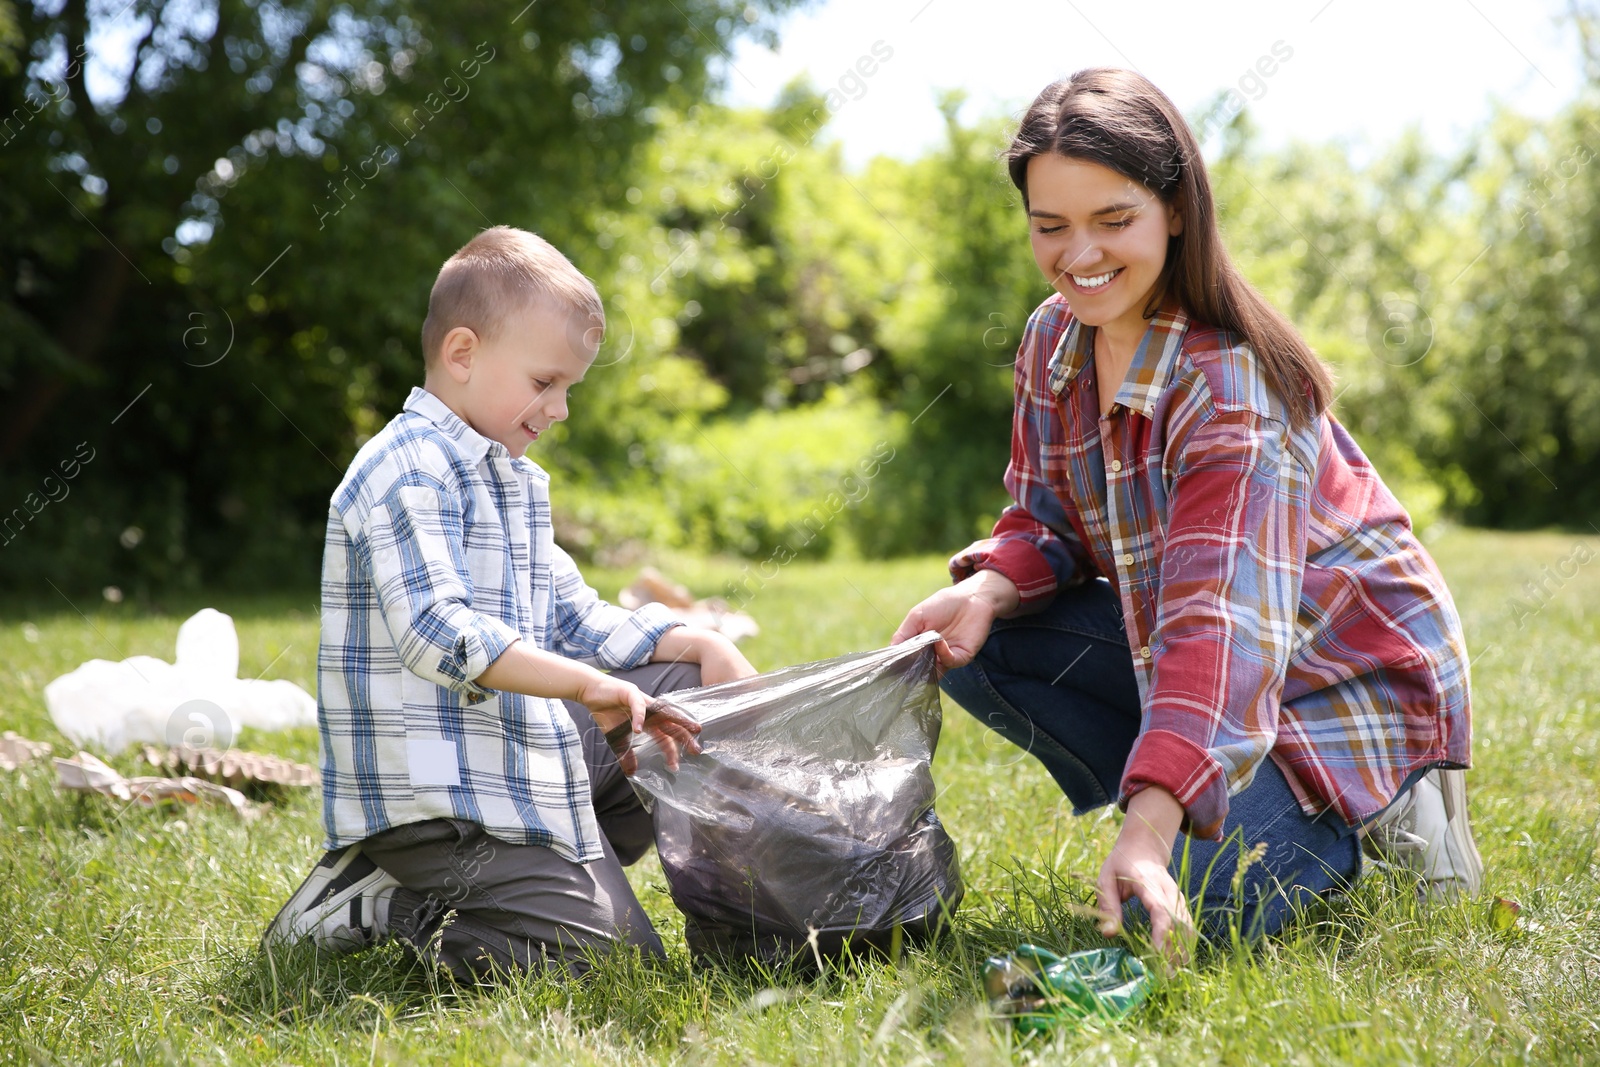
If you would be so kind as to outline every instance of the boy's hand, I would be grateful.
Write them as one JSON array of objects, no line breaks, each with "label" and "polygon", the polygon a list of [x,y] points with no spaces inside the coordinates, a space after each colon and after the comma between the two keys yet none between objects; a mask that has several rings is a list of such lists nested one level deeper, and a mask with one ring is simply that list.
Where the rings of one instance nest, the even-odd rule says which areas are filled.
[{"label": "boy's hand", "polygon": [[716,631],[686,626],[678,626],[667,631],[659,640],[652,656],[652,662],[681,661],[700,665],[702,685],[710,685],[751,677],[758,673],[730,639]]},{"label": "boy's hand", "polygon": [[651,731],[663,748],[669,768],[677,769],[679,750],[698,752],[699,724],[661,701],[652,702],[637,686],[588,666],[526,645],[519,640],[506,649],[477,679],[480,686],[574,701],[585,705],[617,755],[625,773],[632,775],[636,769],[636,759],[631,750],[631,736],[642,728]]},{"label": "boy's hand", "polygon": [[650,700],[636,685],[596,671],[596,676],[582,684],[575,698],[588,709],[614,752],[624,773],[630,776],[637,771],[637,758],[632,749],[632,735],[644,729],[653,735],[662,749],[668,769],[678,770],[680,750],[696,754],[701,750],[695,736],[702,730],[700,724],[663,699]]},{"label": "boy's hand", "polygon": [[[701,725],[661,697],[649,702],[643,718],[643,728],[654,736],[663,751],[668,768],[675,771],[679,766],[679,752],[684,749],[694,755],[702,751],[696,736],[701,730]],[[626,775],[632,776],[637,771],[637,758],[631,746],[632,735],[637,729],[631,720],[625,720],[606,730],[605,738],[618,758],[619,764]]]},{"label": "boy's hand", "polygon": [[595,670],[594,675],[581,682],[573,698],[587,708],[602,727],[608,730],[620,722],[630,722],[633,731],[640,729],[650,700],[636,685]]}]

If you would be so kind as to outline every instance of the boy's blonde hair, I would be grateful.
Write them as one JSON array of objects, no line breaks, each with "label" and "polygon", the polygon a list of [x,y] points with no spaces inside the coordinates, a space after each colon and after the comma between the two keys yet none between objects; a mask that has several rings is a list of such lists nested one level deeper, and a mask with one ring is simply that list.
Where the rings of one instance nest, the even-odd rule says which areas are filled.
[{"label": "boy's blonde hair", "polygon": [[596,287],[556,248],[534,233],[507,226],[496,226],[479,233],[445,262],[431,290],[428,313],[421,331],[425,365],[430,367],[438,358],[445,335],[458,326],[468,327],[486,341],[493,341],[508,318],[541,300],[552,301],[585,320],[580,332],[604,325],[603,307]]}]

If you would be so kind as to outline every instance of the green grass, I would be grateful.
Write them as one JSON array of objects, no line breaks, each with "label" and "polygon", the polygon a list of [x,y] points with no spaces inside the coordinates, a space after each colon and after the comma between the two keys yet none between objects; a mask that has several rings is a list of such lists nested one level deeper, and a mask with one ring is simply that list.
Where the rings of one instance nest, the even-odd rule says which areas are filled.
[{"label": "green grass", "polygon": [[[1043,771],[950,705],[936,766],[940,813],[961,849],[969,890],[952,939],[899,962],[863,962],[808,982],[793,975],[692,971],[653,857],[631,872],[673,955],[654,971],[617,959],[583,985],[532,977],[487,994],[453,989],[385,947],[337,961],[302,952],[265,960],[254,947],[259,932],[318,852],[319,798],[303,794],[247,825],[218,810],[159,813],[56,793],[48,764],[0,776],[0,1058],[40,1062],[798,1063],[1063,1062],[1475,1064],[1600,1061],[1600,876],[1596,851],[1600,805],[1600,539],[1446,530],[1430,542],[1458,598],[1474,653],[1477,767],[1470,777],[1476,833],[1489,870],[1487,896],[1512,896],[1524,906],[1517,930],[1495,933],[1480,902],[1423,908],[1397,876],[1379,874],[1253,952],[1213,951],[1160,987],[1137,1017],[1021,1044],[985,1015],[977,978],[983,957],[1025,939],[1065,951],[1101,942],[1064,904],[1083,900],[1119,817],[1073,818]],[[790,564],[750,604],[764,631],[746,649],[763,669],[884,644],[905,609],[944,580],[940,559],[883,563]],[[169,656],[179,622],[206,601],[72,605],[60,600],[0,605],[0,725],[68,750],[43,709],[42,685],[89,657]],[[215,603],[239,623],[243,668],[313,685],[317,632],[314,597],[283,594]],[[665,568],[703,594],[718,592],[740,565],[672,559]],[[313,760],[314,730],[244,737],[247,746]],[[589,578],[610,596],[627,576],[594,571]]]}]

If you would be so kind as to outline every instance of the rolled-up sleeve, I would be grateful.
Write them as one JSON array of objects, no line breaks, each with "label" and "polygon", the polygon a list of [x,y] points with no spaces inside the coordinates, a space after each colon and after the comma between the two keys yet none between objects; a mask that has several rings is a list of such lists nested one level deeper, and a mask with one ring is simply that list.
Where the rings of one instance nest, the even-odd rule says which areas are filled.
[{"label": "rolled-up sleeve", "polygon": [[990,536],[969,546],[949,560],[949,571],[957,582],[980,570],[993,570],[1012,580],[1021,597],[1017,615],[1043,610],[1059,589],[1077,584],[1098,573],[1072,524],[1069,505],[1050,485],[1044,473],[1041,442],[1046,420],[1058,420],[1052,398],[1046,398],[1041,371],[1050,350],[1035,314],[1023,339],[1016,364],[1012,448],[1004,482],[1013,502],[1002,513]]},{"label": "rolled-up sleeve", "polygon": [[682,624],[664,605],[651,603],[632,611],[605,602],[584,580],[574,561],[560,546],[554,546],[552,557],[552,618],[548,633],[552,652],[607,670],[627,669],[647,662],[665,631]]},{"label": "rolled-up sleeve", "polygon": [[440,485],[402,484],[394,486],[370,513],[359,542],[367,557],[381,611],[402,664],[417,675],[460,694],[471,704],[487,699],[492,694],[474,682],[521,635],[506,622],[473,608],[461,507]]},{"label": "rolled-up sleeve", "polygon": [[1125,767],[1121,803],[1150,785],[1170,791],[1185,808],[1187,832],[1199,837],[1217,838],[1232,794],[1247,785],[1276,740],[1284,679],[1293,644],[1305,563],[1310,475],[1290,447],[1287,426],[1247,411],[1217,414],[1193,430],[1182,444],[1172,484],[1154,632],[1150,636],[1151,668],[1140,734]]}]

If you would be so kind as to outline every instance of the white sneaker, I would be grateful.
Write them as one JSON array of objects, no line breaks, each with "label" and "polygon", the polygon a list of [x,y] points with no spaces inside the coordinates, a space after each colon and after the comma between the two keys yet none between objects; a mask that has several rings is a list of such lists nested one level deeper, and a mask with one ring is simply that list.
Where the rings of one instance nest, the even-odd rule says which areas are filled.
[{"label": "white sneaker", "polygon": [[388,898],[400,883],[361,852],[359,844],[341,850],[326,853],[282,908],[262,936],[262,947],[285,945],[309,939],[320,949],[339,954],[352,952],[380,940],[386,932]]},{"label": "white sneaker", "polygon": [[1469,825],[1464,771],[1433,769],[1366,827],[1366,841],[1379,859],[1410,870],[1418,874],[1430,898],[1473,897],[1481,890],[1484,868]]}]

